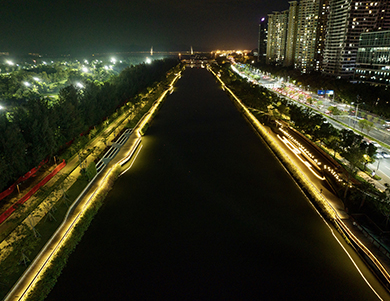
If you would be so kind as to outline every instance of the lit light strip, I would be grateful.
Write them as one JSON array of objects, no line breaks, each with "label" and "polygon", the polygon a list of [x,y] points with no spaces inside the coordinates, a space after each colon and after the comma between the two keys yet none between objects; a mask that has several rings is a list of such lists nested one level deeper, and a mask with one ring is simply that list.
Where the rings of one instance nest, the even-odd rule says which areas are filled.
[{"label": "lit light strip", "polygon": [[[312,165],[309,162],[305,161],[298,155],[302,153],[298,148],[297,148],[285,137],[283,137],[283,140],[278,134],[277,136],[292,152],[311,172],[311,173],[319,179],[321,180],[325,180],[325,177],[323,177],[319,175],[312,169]],[[290,144],[291,146],[291,147],[289,146]]]},{"label": "lit light strip", "polygon": [[170,84],[169,88],[164,91],[163,93],[154,104],[147,114],[147,116],[145,116],[139,125],[136,130],[137,136],[138,138],[142,137],[141,133],[140,132],[145,125],[151,118],[153,114],[157,109],[159,105],[162,101],[168,92],[172,89],[173,89],[173,86],[176,80],[181,77],[181,70],[172,81]]},{"label": "lit light strip", "polygon": [[[349,253],[343,245],[341,241],[338,239],[330,225],[328,223],[318,211],[313,205],[313,207],[321,218],[325,224],[326,224],[330,231],[331,231],[332,235],[344,251],[347,255],[355,267],[358,272],[369,287],[374,293],[378,298],[378,299],[383,301],[383,299],[381,297],[372,286],[365,276],[363,274],[357,264]],[[344,223],[343,223],[339,220],[343,225],[345,227]],[[376,259],[374,255],[373,258],[375,258]]]},{"label": "lit light strip", "polygon": [[[48,266],[54,258],[54,256],[59,250],[66,241],[66,239],[71,231],[73,230],[77,222],[80,218],[90,203],[92,199],[96,194],[96,193],[102,189],[102,185],[99,185],[95,190],[90,196],[87,201],[82,208],[82,210],[76,215],[66,231],[57,244],[54,249],[52,249],[49,255],[43,262],[43,264],[38,268],[38,272],[34,275],[33,279],[27,286],[19,297],[19,300],[23,300],[29,296],[25,295],[32,289],[33,289],[37,281],[39,281],[42,273],[48,268]],[[64,221],[39,254],[41,255],[57,234],[65,223],[74,204],[78,203],[75,201],[72,206],[68,210],[68,212]],[[113,169],[112,167],[105,175],[104,180],[109,176]],[[16,284],[7,296],[5,300],[7,300],[10,295],[16,287]],[[30,267],[23,275],[27,274],[30,269],[33,265],[31,263]],[[38,259],[40,256],[35,257]]]},{"label": "lit light strip", "polygon": [[119,164],[121,166],[122,166],[128,162],[131,158],[141,141],[141,139],[142,138],[138,137],[136,142],[135,145],[136,146],[132,146],[128,154],[129,155],[127,155],[116,164]]},{"label": "lit light strip", "polygon": [[[248,116],[254,123],[263,134],[266,134],[270,138],[272,138],[266,131],[259,122],[242,103],[237,97],[225,84],[215,73],[211,68],[207,69],[220,81],[222,85],[232,96],[242,108],[248,115]],[[364,252],[372,259],[375,264],[385,277],[388,282],[390,282],[390,276],[384,268],[376,257],[367,249],[363,243],[362,243],[348,230],[351,236],[359,246],[361,246]],[[346,228],[347,228],[339,216],[337,211],[321,193],[315,187],[306,177],[303,173],[302,176],[306,178],[307,184],[310,184],[317,193],[317,197],[321,198],[331,209],[331,210],[328,209],[329,214],[334,217],[339,224]],[[344,249],[347,253],[349,257],[354,264],[357,269],[362,277],[368,285],[378,297],[381,300],[383,300],[373,288],[368,281],[362,274],[353,260],[348,253],[347,249]],[[338,240],[333,231],[323,217],[314,206],[314,205],[309,202],[319,215],[324,221],[330,229],[333,235],[340,245],[342,243]]]},{"label": "lit light strip", "polygon": [[[90,196],[80,211],[73,220],[66,231],[57,244],[43,262],[43,264],[38,268],[38,272],[34,275],[33,279],[28,284],[25,288],[20,296],[17,296],[18,300],[23,300],[28,297],[27,294],[31,289],[33,289],[37,281],[39,281],[42,274],[48,267],[48,266],[54,258],[54,256],[59,250],[66,241],[66,239],[71,232],[77,224],[77,222],[90,204],[94,196],[97,195],[104,186],[103,185],[109,175],[110,175],[114,168],[111,168],[106,174],[104,178],[100,181],[98,186],[95,190]],[[88,185],[83,191],[77,199],[71,206],[68,210],[63,222],[42,249],[38,255],[19,279],[10,291],[5,298],[5,300],[9,300],[10,297],[13,293],[21,281],[30,271],[34,265],[32,264],[39,259],[46,250],[55,237],[60,231],[67,221],[70,213],[75,205],[84,193],[85,191],[89,189],[90,185]],[[165,91],[160,97],[154,107],[152,112],[146,118],[148,121],[159,103],[171,88],[173,89],[173,85],[176,80],[181,77],[181,70],[170,84],[170,88]],[[144,126],[140,126],[140,129],[137,130],[138,138],[139,138],[136,143],[140,143],[140,138],[139,131]],[[96,176],[91,180],[90,184],[92,184],[98,175],[94,175]],[[137,156],[142,148],[142,145],[136,155]],[[136,147],[129,152],[133,153]],[[141,125],[143,125],[147,122],[142,122]]]},{"label": "lit light strip", "polygon": [[134,159],[129,167],[119,175],[119,177],[126,173],[132,166],[133,165],[135,161],[143,146],[142,144],[141,146],[138,150],[134,158]]}]

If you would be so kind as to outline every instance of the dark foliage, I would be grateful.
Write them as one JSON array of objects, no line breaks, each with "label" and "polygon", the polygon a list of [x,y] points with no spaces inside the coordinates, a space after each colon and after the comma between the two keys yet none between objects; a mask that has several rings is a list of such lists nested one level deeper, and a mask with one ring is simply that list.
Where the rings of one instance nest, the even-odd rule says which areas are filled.
[{"label": "dark foliage", "polygon": [[115,112],[118,107],[128,101],[137,102],[136,95],[155,82],[160,80],[165,76],[166,72],[178,63],[175,59],[155,61],[151,65],[143,64],[126,68],[119,75],[101,85],[89,81],[83,89],[70,85],[60,90],[58,102],[50,103],[44,98],[33,97],[23,105],[19,106],[11,112],[2,112],[0,116],[0,192],[19,177],[38,164],[45,158],[56,154],[60,148],[93,126],[97,125],[104,119]]}]

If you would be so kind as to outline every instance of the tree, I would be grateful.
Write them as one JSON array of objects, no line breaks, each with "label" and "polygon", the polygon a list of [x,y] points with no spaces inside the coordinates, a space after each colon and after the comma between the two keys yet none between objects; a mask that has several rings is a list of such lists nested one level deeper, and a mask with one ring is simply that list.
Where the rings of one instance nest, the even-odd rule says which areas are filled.
[{"label": "tree", "polygon": [[341,152],[341,156],[345,158],[348,162],[348,167],[347,182],[346,188],[344,194],[344,199],[346,200],[347,193],[349,188],[351,179],[351,175],[355,176],[358,169],[358,165],[365,161],[364,156],[367,152],[367,148],[368,146],[366,142],[362,141],[363,137],[359,135],[356,135],[353,131],[344,129],[340,131],[341,145],[342,149]]},{"label": "tree", "polygon": [[318,125],[315,129],[313,133],[313,135],[316,139],[321,141],[322,142],[338,135],[338,131],[329,123],[322,122],[319,126]]},{"label": "tree", "polygon": [[387,183],[385,183],[386,188],[382,195],[380,199],[380,202],[378,207],[380,211],[385,217],[385,223],[387,227],[390,217],[390,185]]},{"label": "tree", "polygon": [[327,140],[327,146],[333,150],[334,152],[333,157],[336,157],[336,153],[340,153],[341,151],[341,142],[339,137],[338,134],[330,136]]},{"label": "tree", "polygon": [[336,106],[331,106],[327,109],[332,113],[332,115],[338,116],[336,115],[340,115],[342,114],[342,110],[341,112]]},{"label": "tree", "polygon": [[366,124],[366,128],[367,134],[369,133],[374,126],[374,123],[370,121],[367,121]]},{"label": "tree", "polygon": [[362,132],[363,130],[366,126],[366,120],[364,119],[360,120],[359,119],[358,126],[359,127]]}]

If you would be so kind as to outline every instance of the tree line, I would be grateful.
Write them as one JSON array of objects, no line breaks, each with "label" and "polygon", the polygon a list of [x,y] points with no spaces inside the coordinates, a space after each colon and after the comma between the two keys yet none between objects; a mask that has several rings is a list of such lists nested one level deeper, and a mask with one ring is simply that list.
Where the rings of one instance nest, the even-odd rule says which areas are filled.
[{"label": "tree line", "polygon": [[264,87],[253,84],[235,74],[229,67],[229,63],[218,69],[224,81],[234,92],[238,94],[246,106],[263,112],[263,116],[258,117],[263,121],[279,119],[287,120],[294,127],[301,132],[310,137],[313,142],[320,142],[328,148],[334,151],[334,155],[338,153],[350,162],[346,167],[352,175],[356,175],[359,167],[364,169],[365,163],[375,161],[374,156],[376,151],[376,147],[366,142],[361,135],[357,135],[351,130],[346,129],[338,130],[328,123],[323,116],[314,112],[311,108],[297,104],[284,97],[280,96],[275,92]]},{"label": "tree line", "polygon": [[301,86],[302,89],[308,89],[312,91],[323,90],[335,90],[335,100],[348,103],[357,102],[361,104],[360,108],[386,118],[390,118],[390,113],[389,92],[386,86],[376,86],[360,83],[352,83],[348,80],[344,79],[337,79],[329,76],[325,76],[319,72],[303,73],[299,70],[287,67],[271,65],[259,63],[255,63],[254,66],[264,72],[268,72],[274,76],[280,77],[287,81],[294,82],[297,86]]},{"label": "tree line", "polygon": [[44,97],[32,97],[23,104],[16,107],[10,112],[0,111],[0,191],[7,187],[15,180],[47,157],[55,155],[61,147],[92,127],[100,123],[108,116],[114,113],[117,108],[128,101],[135,103],[140,100],[134,97],[153,83],[162,79],[170,69],[177,65],[177,60],[173,59],[155,61],[151,64],[141,64],[125,68],[120,74],[101,84],[90,82],[84,83],[84,87],[80,88],[74,85],[70,85],[60,90],[58,100],[54,101]]}]

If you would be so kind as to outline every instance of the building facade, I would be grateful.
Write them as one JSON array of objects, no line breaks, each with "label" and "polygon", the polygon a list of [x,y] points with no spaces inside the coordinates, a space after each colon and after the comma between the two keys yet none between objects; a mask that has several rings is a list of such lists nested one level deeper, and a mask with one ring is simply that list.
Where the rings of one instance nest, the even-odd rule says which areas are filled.
[{"label": "building facade", "polygon": [[259,27],[258,46],[258,62],[260,62],[265,63],[267,50],[267,21],[265,17],[264,17],[260,19]]},{"label": "building facade", "polygon": [[300,70],[304,73],[310,72],[314,70],[319,71],[321,70],[325,36],[327,20],[327,16],[328,2],[323,0],[301,0],[299,7],[297,33],[297,40],[295,52],[294,67]]},{"label": "building facade", "polygon": [[356,60],[359,44],[359,38],[361,33],[379,30],[385,30],[389,25],[389,12],[385,10],[389,7],[389,0],[383,0],[372,2],[363,2],[352,0],[330,0],[329,7],[329,15],[324,54],[324,64],[323,73],[329,75],[339,78],[351,78],[354,73],[356,65]]},{"label": "building facade", "polygon": [[268,34],[267,41],[266,64],[284,64],[286,53],[286,40],[287,34],[288,14],[288,10],[280,12],[276,12],[268,15]]},{"label": "building facade", "polygon": [[286,42],[286,54],[284,62],[284,66],[293,66],[294,64],[296,42],[297,40],[297,34],[298,12],[298,2],[296,1],[290,1],[289,3],[290,5],[288,15],[287,31]]},{"label": "building facade", "polygon": [[354,77],[360,37],[361,33],[390,30],[390,0],[379,0],[371,2],[360,2],[356,0],[301,0],[289,2],[290,6],[288,11],[278,12],[269,15],[268,26],[268,40],[266,54],[266,63],[288,66],[292,66],[304,73],[314,71],[319,71],[326,75],[338,78],[352,79]]},{"label": "building facade", "polygon": [[382,31],[362,33],[359,40],[359,47],[357,53],[355,76],[355,80],[365,83],[388,85],[390,84],[390,30]]}]

